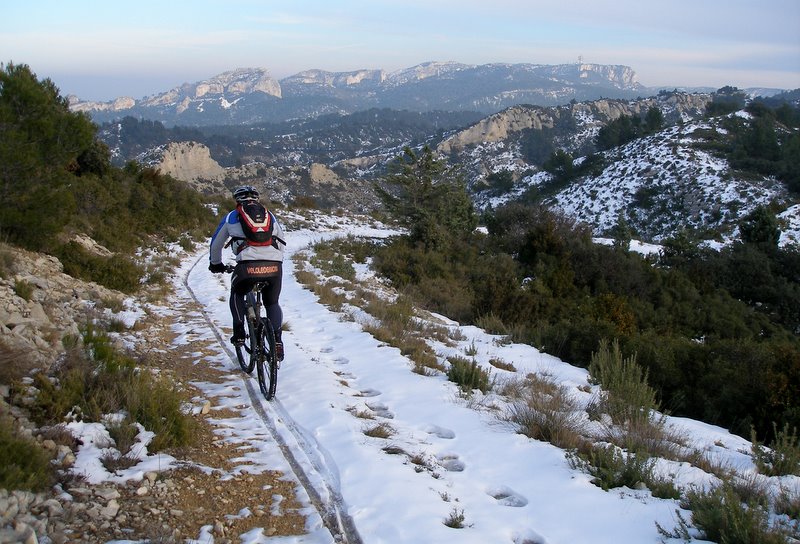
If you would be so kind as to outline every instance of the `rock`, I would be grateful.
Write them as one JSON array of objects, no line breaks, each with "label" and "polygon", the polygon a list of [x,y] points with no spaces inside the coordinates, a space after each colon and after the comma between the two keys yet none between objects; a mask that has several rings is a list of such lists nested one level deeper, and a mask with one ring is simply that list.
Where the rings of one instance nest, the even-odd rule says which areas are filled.
[{"label": "rock", "polygon": [[64,511],[63,507],[59,501],[55,499],[49,499],[44,502],[42,506],[47,512],[49,517],[54,517],[62,515]]},{"label": "rock", "polygon": [[202,415],[206,415],[210,412],[211,406],[211,402],[209,401],[205,401],[202,406],[200,414],[201,413]]},{"label": "rock", "polygon": [[111,499],[108,503],[105,508],[100,508],[100,515],[107,519],[112,519],[116,516],[119,511],[119,503],[115,499]]},{"label": "rock", "polygon": [[213,180],[225,178],[225,169],[211,157],[209,148],[202,144],[194,142],[173,142],[168,145],[157,168],[162,174],[166,174],[183,181],[190,182],[201,180]]},{"label": "rock", "polygon": [[94,491],[94,495],[108,502],[112,500],[117,499],[121,496],[118,490],[113,488],[99,488]]}]

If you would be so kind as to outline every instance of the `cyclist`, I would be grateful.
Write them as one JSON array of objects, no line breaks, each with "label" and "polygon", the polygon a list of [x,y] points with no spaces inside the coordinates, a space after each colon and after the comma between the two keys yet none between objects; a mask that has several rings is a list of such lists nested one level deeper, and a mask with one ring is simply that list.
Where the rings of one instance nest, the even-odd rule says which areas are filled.
[{"label": "cyclist", "polygon": [[[245,296],[257,282],[265,282],[262,294],[268,317],[274,327],[277,359],[282,361],[284,357],[284,347],[281,339],[282,311],[279,302],[282,283],[283,242],[284,231],[274,215],[260,204],[258,190],[250,184],[234,188],[233,195],[238,207],[225,215],[211,239],[209,259],[209,269],[213,274],[226,272],[222,259],[222,249],[230,246],[236,258],[237,263],[233,271],[231,282],[230,307],[233,326],[232,344],[243,344],[246,335],[244,322]],[[267,236],[256,241],[251,232],[254,221]]]}]

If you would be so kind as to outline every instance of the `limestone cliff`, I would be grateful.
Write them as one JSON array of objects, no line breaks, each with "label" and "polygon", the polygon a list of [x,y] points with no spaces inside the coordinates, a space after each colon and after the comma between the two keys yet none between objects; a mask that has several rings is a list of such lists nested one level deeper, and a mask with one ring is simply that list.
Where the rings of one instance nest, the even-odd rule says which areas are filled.
[{"label": "limestone cliff", "polygon": [[177,179],[189,182],[208,181],[219,181],[225,177],[225,169],[221,166],[211,157],[209,148],[202,144],[191,142],[172,142],[166,147],[157,168],[161,173],[169,175]]},{"label": "limestone cliff", "polygon": [[674,94],[638,100],[620,100],[604,99],[588,102],[576,103],[560,107],[514,106],[485,118],[474,125],[455,134],[441,143],[436,149],[441,153],[459,152],[472,145],[502,141],[507,139],[512,135],[526,129],[541,129],[545,127],[551,128],[560,116],[570,114],[587,128],[598,127],[621,116],[644,115],[650,107],[655,106],[661,110],[665,117],[674,120],[682,119],[684,115],[695,117],[701,114],[711,99],[710,95],[700,94],[674,93]]}]

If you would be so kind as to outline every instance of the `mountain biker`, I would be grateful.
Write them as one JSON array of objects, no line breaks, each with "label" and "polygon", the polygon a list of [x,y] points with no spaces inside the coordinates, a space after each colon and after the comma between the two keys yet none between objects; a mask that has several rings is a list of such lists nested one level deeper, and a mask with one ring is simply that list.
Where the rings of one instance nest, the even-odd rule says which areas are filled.
[{"label": "mountain biker", "polygon": [[[283,239],[284,231],[274,215],[259,203],[259,191],[251,185],[235,187],[232,193],[237,203],[237,208],[227,213],[220,223],[211,239],[209,259],[209,269],[213,274],[226,272],[226,266],[222,262],[222,249],[230,246],[236,258],[237,263],[233,271],[231,282],[230,307],[232,316],[233,332],[231,339],[232,344],[243,344],[246,336],[244,322],[245,296],[256,282],[265,282],[262,294],[268,317],[274,328],[276,344],[276,355],[279,361],[284,359],[284,347],[281,339],[282,311],[279,303],[282,281],[283,248],[286,244]],[[265,242],[252,242],[244,230],[248,228],[251,210],[260,215],[261,224],[268,224],[271,229],[271,238]]]}]

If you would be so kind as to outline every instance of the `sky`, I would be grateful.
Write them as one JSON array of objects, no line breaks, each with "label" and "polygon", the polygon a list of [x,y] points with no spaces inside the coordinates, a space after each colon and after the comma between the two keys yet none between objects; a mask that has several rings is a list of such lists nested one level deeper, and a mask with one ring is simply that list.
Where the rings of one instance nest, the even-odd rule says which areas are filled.
[{"label": "sky", "polygon": [[[492,393],[464,398],[444,375],[425,376],[412,372],[413,362],[362,330],[368,318],[353,310],[353,321],[319,303],[316,296],[297,282],[292,254],[323,238],[347,235],[385,237],[392,232],[371,221],[321,215],[312,223],[314,230],[287,230],[287,247],[281,303],[289,328],[283,334],[287,354],[279,373],[277,398],[269,402],[262,399],[253,378],[241,373],[226,340],[231,331],[227,298],[230,276],[210,274],[205,247],[185,256],[174,277],[175,295],[162,306],[146,309],[172,318],[177,343],[198,354],[197,365],[211,365],[228,373],[226,381],[192,382],[200,391],[193,400],[195,414],[205,402],[227,414],[225,427],[216,429],[220,438],[242,446],[242,455],[230,475],[280,469],[296,486],[298,499],[307,513],[306,535],[268,540],[260,527],[240,536],[245,544],[334,544],[334,539],[321,520],[293,467],[300,466],[304,479],[326,507],[349,519],[364,544],[431,543],[583,544],[662,543],[656,523],[669,530],[677,526],[677,500],[654,498],[647,489],[617,488],[607,492],[591,483],[591,476],[569,465],[564,451],[550,444],[524,437],[496,416],[509,408],[505,399]],[[580,407],[592,401],[598,387],[589,385],[586,371],[524,345],[503,342],[475,327],[463,327],[439,315],[436,319],[461,339],[449,346],[431,341],[439,356],[471,354],[482,368],[491,369],[498,383],[533,372],[546,373],[569,391]],[[775,492],[781,487],[800,494],[800,477],[766,478],[755,473],[749,442],[720,428],[684,418],[667,417],[667,424],[710,462],[734,470],[749,481]],[[169,456],[148,454],[146,446],[152,435],[140,433],[139,464],[110,475],[98,460],[111,452],[107,430],[98,423],[69,423],[69,427],[82,441],[73,469],[92,483],[140,480],[147,471],[168,471],[175,460]],[[680,487],[718,485],[716,477],[688,464],[658,460],[654,471]],[[365,436],[364,429],[383,422],[395,431],[389,440]],[[444,525],[454,512],[464,516],[464,527],[458,530]],[[489,367],[492,357],[514,365],[516,372]],[[211,519],[193,543],[211,541]],[[372,275],[365,264],[356,266],[357,278],[368,281]],[[145,309],[134,307],[124,318],[132,323]],[[410,456],[423,460],[426,468],[418,471]],[[147,331],[131,332],[146,339]],[[356,416],[370,413],[374,420]],[[393,445],[395,455],[383,450]]]},{"label": "sky", "polygon": [[594,0],[291,0],[135,0],[27,0],[0,0],[0,63],[28,64],[39,78],[49,77],[65,96],[73,94],[84,100],[109,100],[122,96],[141,98],[166,91],[185,83],[194,83],[240,67],[263,67],[278,79],[309,69],[336,71],[383,69],[390,72],[430,61],[454,61],[467,64],[506,63],[562,64],[579,62],[631,66],[642,84],[649,87],[725,86],[800,89],[800,2],[794,0],[617,0],[606,2]]}]

